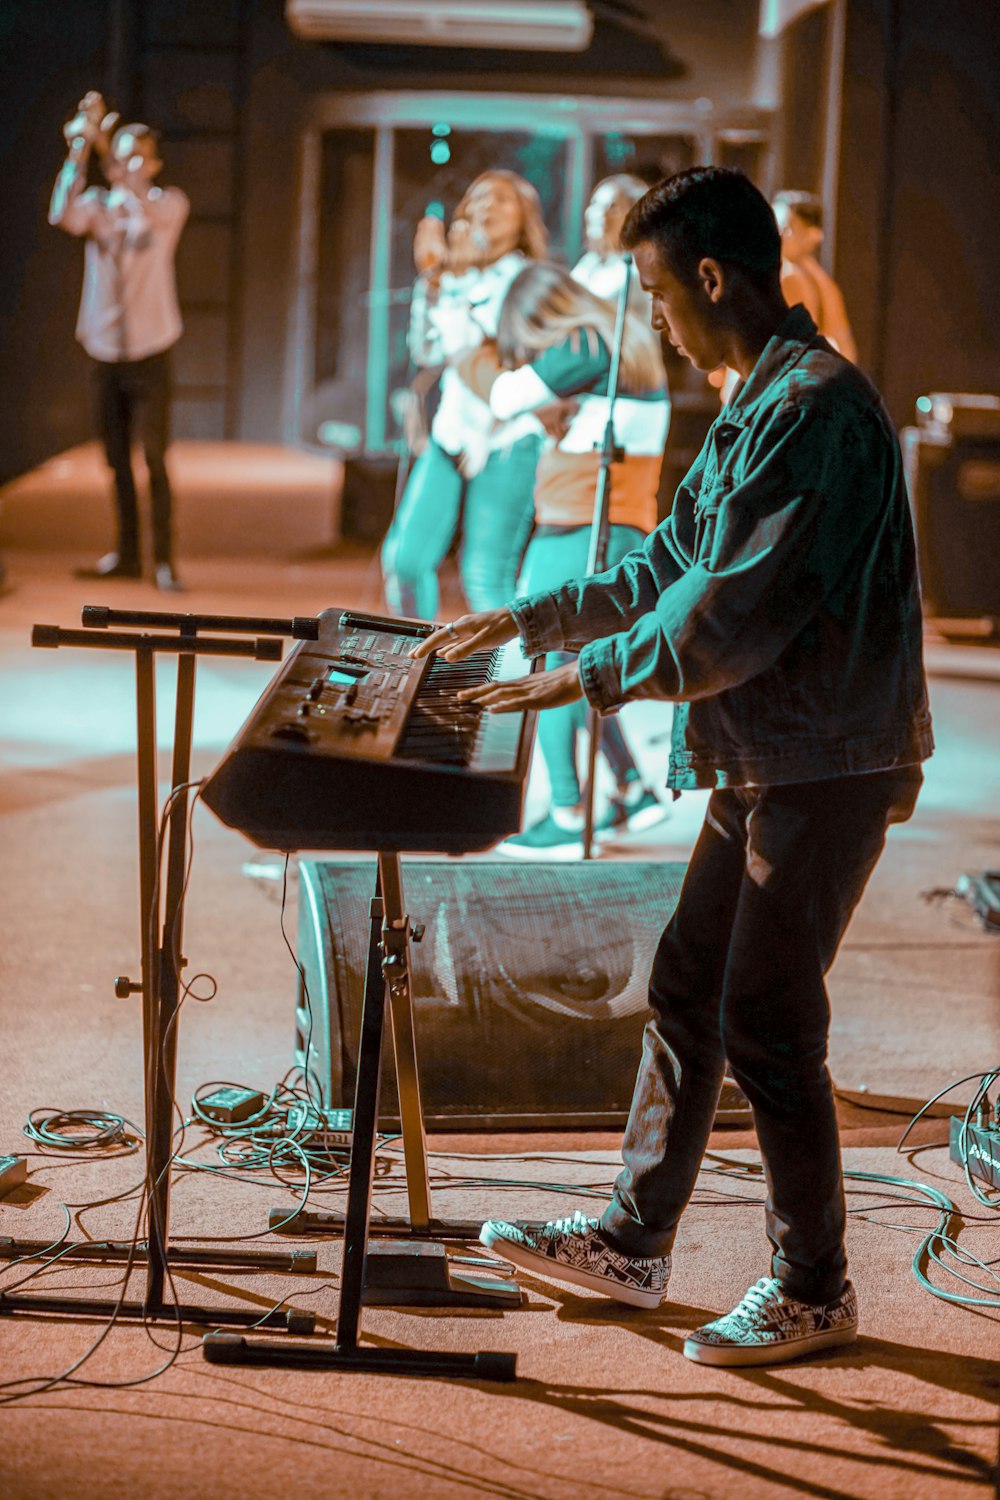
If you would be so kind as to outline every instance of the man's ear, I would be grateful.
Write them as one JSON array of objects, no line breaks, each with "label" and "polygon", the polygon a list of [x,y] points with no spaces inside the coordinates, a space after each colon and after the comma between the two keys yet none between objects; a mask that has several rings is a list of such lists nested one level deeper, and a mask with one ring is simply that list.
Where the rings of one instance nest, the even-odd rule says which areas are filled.
[{"label": "man's ear", "polygon": [[725,286],[725,272],[719,261],[709,257],[705,257],[699,262],[698,271],[698,276],[700,284],[712,303],[718,303],[721,299]]}]

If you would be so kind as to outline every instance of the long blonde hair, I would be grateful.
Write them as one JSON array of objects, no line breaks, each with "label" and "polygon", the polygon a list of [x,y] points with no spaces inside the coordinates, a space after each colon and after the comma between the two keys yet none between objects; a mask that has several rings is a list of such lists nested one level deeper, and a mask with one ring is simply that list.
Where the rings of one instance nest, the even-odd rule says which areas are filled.
[{"label": "long blonde hair", "polygon": [[[617,312],[615,304],[600,299],[555,264],[544,262],[525,267],[512,283],[503,304],[498,322],[497,345],[500,362],[510,369],[530,362],[541,352],[579,332],[595,353],[594,342],[598,336],[610,351],[613,347]],[[642,395],[665,386],[665,373],[659,346],[653,333],[634,312],[626,311],[619,378],[622,391]]]},{"label": "long blonde hair", "polygon": [[507,169],[498,168],[487,170],[478,175],[468,186],[455,210],[453,219],[467,218],[470,200],[477,187],[492,181],[501,180],[509,184],[515,192],[521,207],[521,229],[516,248],[532,261],[544,260],[548,252],[548,234],[543,222],[540,198],[535,188],[526,179]]}]

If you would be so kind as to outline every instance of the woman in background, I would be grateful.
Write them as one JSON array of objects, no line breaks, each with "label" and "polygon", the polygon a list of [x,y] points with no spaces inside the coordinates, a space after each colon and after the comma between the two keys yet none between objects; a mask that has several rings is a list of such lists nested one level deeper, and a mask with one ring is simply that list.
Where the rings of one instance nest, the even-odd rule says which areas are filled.
[{"label": "woman in background", "polygon": [[[502,423],[571,400],[574,409],[560,439],[551,439],[539,462],[534,489],[535,524],[517,590],[528,594],[549,589],[586,573],[600,456],[609,410],[608,382],[617,310],[553,264],[540,264],[525,268],[512,284],[500,315],[496,344],[486,344],[459,362],[458,371]],[[626,313],[614,422],[615,439],[626,455],[610,472],[608,567],[639,546],[657,523],[657,484],[670,415],[658,340],[638,316]],[[537,730],[551,785],[551,809],[542,821],[499,846],[500,852],[523,858],[576,858],[581,854],[584,817],[576,762],[577,736],[587,720],[580,703],[542,712]],[[615,778],[616,790],[607,813],[595,826],[604,834],[648,826],[665,816],[665,808],[645,784],[615,718],[604,719],[601,747]],[[549,653],[545,666],[552,668],[572,659],[570,654]]]},{"label": "woman in background", "polygon": [[[626,216],[632,205],[648,191],[648,184],[630,174],[617,174],[601,179],[594,188],[584,213],[584,236],[587,249],[571,272],[574,279],[603,300],[617,302],[624,279],[625,267],[620,244],[620,232]],[[632,276],[629,288],[629,305],[632,310],[649,317],[649,299],[642,290],[637,277]]]},{"label": "woman in background", "polygon": [[419,273],[411,309],[409,344],[414,362],[425,367],[445,366],[429,441],[414,465],[381,551],[386,604],[394,614],[432,619],[438,608],[438,571],[460,526],[462,530],[461,577],[468,602],[473,611],[497,606],[511,596],[532,522],[532,489],[542,438],[540,423],[528,413],[498,424],[487,405],[455,374],[453,360],[495,335],[500,309],[511,282],[529,261],[543,257],[548,243],[536,191],[522,178],[507,170],[493,170],[476,177],[460,202],[447,237],[440,219],[425,218],[418,227],[413,250]]}]

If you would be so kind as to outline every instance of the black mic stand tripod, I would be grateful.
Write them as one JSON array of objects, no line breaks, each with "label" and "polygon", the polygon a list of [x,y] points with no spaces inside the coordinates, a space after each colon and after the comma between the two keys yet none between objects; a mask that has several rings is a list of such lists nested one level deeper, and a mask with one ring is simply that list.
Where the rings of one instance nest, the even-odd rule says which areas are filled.
[{"label": "black mic stand tripod", "polygon": [[[312,1333],[316,1314],[292,1309],[272,1312],[166,1301],[165,1290],[173,1266],[227,1266],[302,1273],[316,1270],[315,1253],[168,1248],[172,1123],[176,1074],[177,1013],[179,1009],[182,929],[187,857],[187,816],[193,722],[196,657],[212,655],[278,661],[283,653],[282,635],[316,639],[319,622],[313,619],[274,619],[114,610],[101,606],[84,606],[82,631],[37,624],[31,633],[34,647],[80,647],[133,652],[135,656],[136,690],[141,946],[141,980],[118,976],[114,986],[117,997],[142,996],[148,1238],[145,1244],[94,1242],[71,1244],[8,1240],[0,1241],[0,1258],[41,1258],[56,1252],[60,1259],[139,1262],[148,1269],[143,1301],[32,1294],[0,1294],[0,1315],[72,1314],[147,1322],[159,1320],[278,1329],[291,1333]],[[158,653],[178,656],[166,882],[161,916],[157,824],[157,746],[155,708],[155,661]],[[265,633],[264,639],[236,640],[198,634],[205,629],[248,634]],[[109,626],[152,626],[177,634],[108,630]]]},{"label": "black mic stand tripod", "polygon": [[[623,257],[624,278],[619,297],[608,381],[608,415],[602,442],[586,573],[589,578],[603,571],[607,564],[607,549],[610,524],[610,484],[612,463],[624,461],[625,451],[616,445],[614,434],[614,412],[618,385],[632,262],[630,254]],[[587,714],[588,742],[587,776],[583,798],[584,807],[583,858],[589,860],[593,854],[594,828],[594,802],[596,786],[597,756],[602,730],[600,712],[591,706]]]}]

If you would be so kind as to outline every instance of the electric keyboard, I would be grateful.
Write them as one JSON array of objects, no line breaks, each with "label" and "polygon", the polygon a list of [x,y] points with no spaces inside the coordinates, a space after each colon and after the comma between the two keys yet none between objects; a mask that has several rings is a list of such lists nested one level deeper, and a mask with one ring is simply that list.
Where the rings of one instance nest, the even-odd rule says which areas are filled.
[{"label": "electric keyboard", "polygon": [[300,642],[264,692],[223,759],[202,787],[202,800],[224,821],[264,848],[292,851],[304,849],[463,854],[486,849],[519,829],[536,717],[533,712],[490,714],[477,705],[455,701],[459,688],[523,675],[528,668],[517,643],[452,664],[436,656],[415,660],[409,654],[414,644],[435,629],[431,624],[330,609],[321,613],[318,640]]}]

